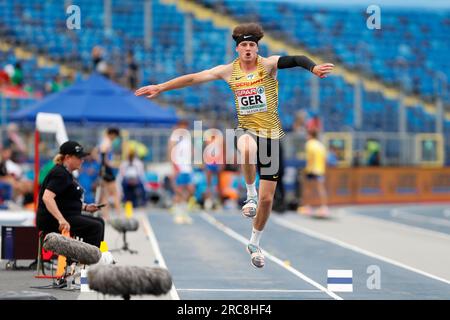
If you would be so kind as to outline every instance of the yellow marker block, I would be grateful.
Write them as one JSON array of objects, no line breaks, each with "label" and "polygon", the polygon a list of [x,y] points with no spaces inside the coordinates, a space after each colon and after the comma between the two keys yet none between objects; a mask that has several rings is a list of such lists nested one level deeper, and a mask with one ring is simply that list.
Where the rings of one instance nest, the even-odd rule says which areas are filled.
[{"label": "yellow marker block", "polygon": [[[61,255],[58,256],[57,265],[56,275],[57,277],[61,277],[64,275],[67,262],[66,261],[66,257]],[[66,231],[63,231],[62,234],[63,236],[71,238],[70,237],[70,232]]]},{"label": "yellow marker block", "polygon": [[65,269],[66,265],[66,257],[59,255],[58,257],[57,264],[56,277],[62,277],[64,274]]},{"label": "yellow marker block", "polygon": [[125,204],[125,214],[126,218],[131,218],[133,215],[133,205],[131,201],[127,201]]},{"label": "yellow marker block", "polygon": [[108,252],[109,250],[108,246],[106,242],[107,241],[102,241],[100,245],[100,250],[103,254],[103,252]]},{"label": "yellow marker block", "polygon": [[286,260],[283,262],[285,266],[291,266],[291,262],[288,260]]}]

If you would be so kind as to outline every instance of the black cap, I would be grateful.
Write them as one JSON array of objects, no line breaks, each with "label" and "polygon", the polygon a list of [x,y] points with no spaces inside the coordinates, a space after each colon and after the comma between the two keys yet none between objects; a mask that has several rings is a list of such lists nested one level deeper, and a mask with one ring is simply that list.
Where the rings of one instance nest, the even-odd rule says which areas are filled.
[{"label": "black cap", "polygon": [[80,158],[87,156],[89,153],[84,152],[83,148],[78,142],[74,141],[67,141],[61,145],[59,151],[60,154],[67,155],[74,155]]}]

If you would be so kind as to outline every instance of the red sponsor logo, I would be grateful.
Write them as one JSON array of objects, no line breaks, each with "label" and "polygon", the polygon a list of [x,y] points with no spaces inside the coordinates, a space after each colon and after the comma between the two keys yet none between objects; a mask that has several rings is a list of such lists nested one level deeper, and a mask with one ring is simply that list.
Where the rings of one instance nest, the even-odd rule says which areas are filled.
[{"label": "red sponsor logo", "polygon": [[250,86],[255,84],[263,82],[264,80],[262,77],[261,79],[250,82],[246,82],[236,83],[235,86],[236,87]]},{"label": "red sponsor logo", "polygon": [[239,97],[248,96],[257,94],[256,88],[247,88],[249,89],[236,90],[236,95]]}]

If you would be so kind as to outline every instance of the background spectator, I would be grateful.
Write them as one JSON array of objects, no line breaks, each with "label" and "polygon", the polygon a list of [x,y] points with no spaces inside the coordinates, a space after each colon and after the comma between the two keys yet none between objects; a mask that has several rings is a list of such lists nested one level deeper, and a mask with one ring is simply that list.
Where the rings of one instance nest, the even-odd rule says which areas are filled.
[{"label": "background spectator", "polygon": [[145,198],[146,200],[144,184],[145,175],[145,171],[143,162],[136,156],[136,152],[131,148],[128,153],[127,159],[122,162],[119,168],[118,181],[121,184],[123,192],[125,202],[130,201],[132,202],[134,207],[136,207],[145,204]]},{"label": "background spectator", "polygon": [[14,85],[21,87],[23,84],[24,78],[21,64],[20,62],[16,62],[14,66],[14,72],[11,78],[11,83]]},{"label": "background spectator", "polygon": [[128,51],[126,59],[126,85],[129,89],[134,90],[138,87],[139,81],[139,68],[137,64],[134,59],[133,53],[132,51]]},{"label": "background spectator", "polygon": [[3,142],[3,147],[11,150],[11,160],[17,163],[23,163],[26,159],[27,147],[23,139],[19,133],[19,126],[15,123],[10,123],[7,127],[7,131],[6,136]]}]

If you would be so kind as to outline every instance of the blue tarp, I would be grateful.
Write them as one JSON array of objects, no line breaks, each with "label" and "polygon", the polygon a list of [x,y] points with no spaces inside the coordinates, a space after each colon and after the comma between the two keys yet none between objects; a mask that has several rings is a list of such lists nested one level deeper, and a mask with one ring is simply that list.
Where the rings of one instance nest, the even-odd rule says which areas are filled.
[{"label": "blue tarp", "polygon": [[37,113],[42,112],[61,114],[65,122],[79,122],[116,123],[134,123],[143,125],[164,125],[171,126],[177,122],[177,117],[174,108],[163,108],[148,99],[141,97],[136,97],[133,92],[116,84],[100,75],[94,74],[86,80],[80,81],[60,92],[51,95],[40,101],[30,108],[19,111],[12,115],[10,119],[16,121],[35,121]]}]

